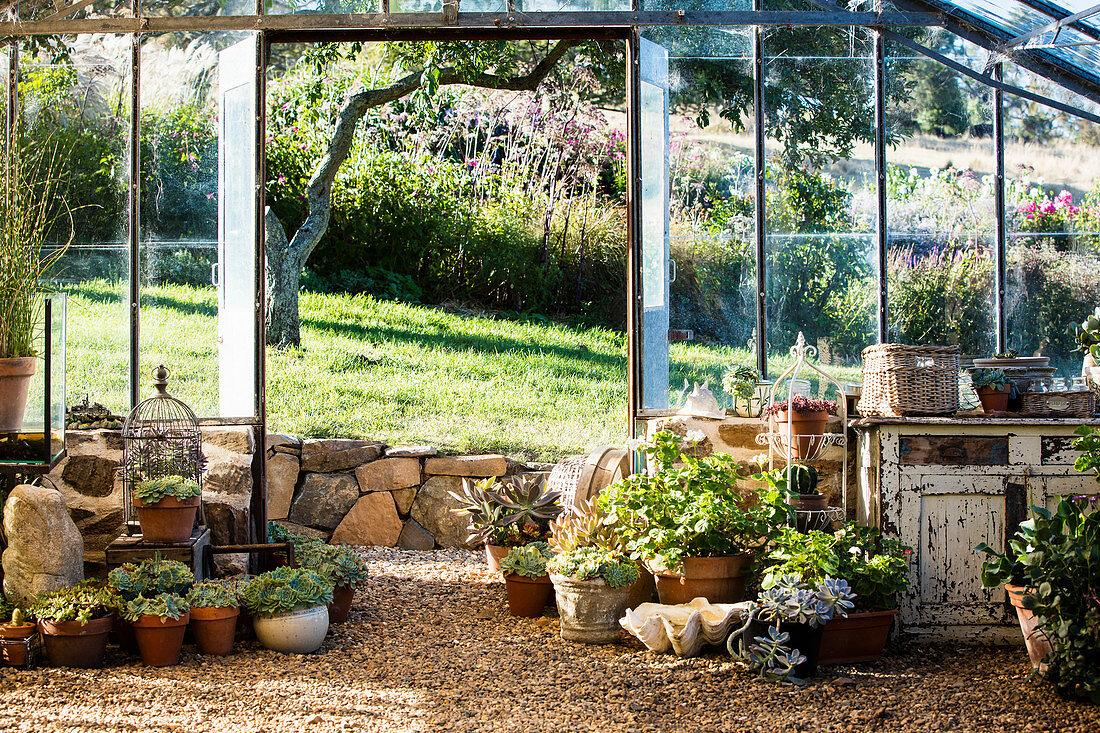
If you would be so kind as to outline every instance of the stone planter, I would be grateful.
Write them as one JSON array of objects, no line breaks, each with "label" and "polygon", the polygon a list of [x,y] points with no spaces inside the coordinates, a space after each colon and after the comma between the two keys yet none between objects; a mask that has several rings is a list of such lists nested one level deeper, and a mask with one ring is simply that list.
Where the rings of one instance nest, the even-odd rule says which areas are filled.
[{"label": "stone planter", "polygon": [[36,357],[12,357],[0,359],[0,433],[20,432],[22,427],[31,381],[36,370]]},{"label": "stone planter", "polygon": [[327,605],[320,605],[311,608],[282,613],[271,617],[253,617],[253,624],[256,637],[265,648],[278,652],[303,654],[315,652],[321,645],[328,631],[329,621]]},{"label": "stone planter", "polygon": [[749,570],[754,557],[749,553],[727,557],[683,558],[684,574],[675,574],[654,569],[658,596],[661,603],[667,605],[687,604],[697,597],[705,598],[711,603],[736,603],[742,600]]},{"label": "stone planter", "polygon": [[172,496],[167,496],[155,504],[146,504],[135,496],[133,500],[133,505],[139,521],[144,540],[151,542],[176,543],[186,542],[191,536],[201,497],[197,496],[181,501]]},{"label": "stone planter", "polygon": [[826,623],[822,637],[819,661],[821,665],[854,663],[875,661],[879,659],[886,644],[894,618],[898,613],[897,609],[856,613],[849,613],[847,617],[836,617]]},{"label": "stone planter", "polygon": [[612,588],[601,578],[581,580],[559,575],[551,575],[561,622],[560,634],[563,639],[592,644],[612,643],[621,637],[619,622],[627,606],[630,587]]},{"label": "stone planter", "polygon": [[1023,598],[1030,589],[1006,583],[1005,588],[1009,600],[1015,609],[1032,666],[1042,672],[1047,666],[1041,661],[1052,649],[1052,644],[1044,632],[1038,628],[1038,622],[1033,612],[1023,606]]},{"label": "stone planter", "polygon": [[82,624],[76,621],[58,622],[47,620],[39,620],[38,625],[42,634],[47,657],[54,666],[82,668],[100,668],[104,665],[107,637],[112,627],[113,616],[107,616]]},{"label": "stone planter", "polygon": [[183,639],[190,619],[189,613],[185,613],[177,619],[152,615],[144,615],[132,624],[143,663],[153,667],[173,666],[179,663]]},{"label": "stone planter", "polygon": [[190,612],[191,616],[191,629],[199,652],[204,655],[225,656],[231,652],[235,639],[237,623],[240,613],[240,607],[192,607]]}]

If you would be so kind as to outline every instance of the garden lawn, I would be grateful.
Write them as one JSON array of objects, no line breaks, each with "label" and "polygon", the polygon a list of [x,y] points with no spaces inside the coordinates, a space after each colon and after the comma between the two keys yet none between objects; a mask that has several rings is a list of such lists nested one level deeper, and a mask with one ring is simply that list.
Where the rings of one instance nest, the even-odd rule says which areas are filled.
[{"label": "garden lawn", "polygon": [[[302,349],[268,351],[268,430],[317,437],[375,438],[390,443],[428,444],[448,452],[499,452],[518,458],[551,461],[604,444],[622,444],[626,437],[626,334],[598,328],[577,328],[546,321],[518,321],[351,295],[302,293]],[[167,286],[143,289],[140,356],[143,376],[162,362],[172,370],[170,393],[188,402],[201,417],[217,415],[217,303],[214,289]],[[67,392],[70,404],[87,394],[117,411],[125,412],[128,326],[121,284],[101,281],[69,287]],[[692,344],[674,344],[672,358],[672,385],[707,380],[718,395],[721,374],[730,363],[754,363],[748,350]],[[858,370],[837,370],[838,379],[852,379]],[[776,373],[790,361],[773,359],[772,370]],[[151,378],[142,384],[142,397],[151,395]]]}]

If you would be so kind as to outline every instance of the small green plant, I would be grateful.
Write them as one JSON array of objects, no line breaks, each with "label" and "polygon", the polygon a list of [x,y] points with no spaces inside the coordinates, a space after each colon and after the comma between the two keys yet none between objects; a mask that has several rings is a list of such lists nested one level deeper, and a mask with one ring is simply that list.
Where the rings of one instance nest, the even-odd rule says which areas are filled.
[{"label": "small green plant", "polygon": [[191,479],[178,475],[170,475],[157,478],[138,481],[134,486],[134,496],[145,504],[157,504],[165,498],[170,496],[182,501],[201,495],[201,489],[198,483]]},{"label": "small green plant", "polygon": [[1100,307],[1097,307],[1092,315],[1079,324],[1073,324],[1070,328],[1070,332],[1078,344],[1077,350],[1089,353],[1100,363]]},{"label": "small green plant", "polygon": [[253,616],[268,617],[297,610],[311,608],[333,602],[333,585],[327,577],[315,571],[303,568],[281,567],[262,574],[251,580],[244,590],[243,597],[244,606]]},{"label": "small green plant", "polygon": [[289,530],[284,526],[274,521],[268,521],[267,526],[267,531],[269,542],[274,543],[279,543],[290,542],[294,547],[295,555],[301,554],[311,547],[325,544],[322,539],[315,537],[308,537],[294,533]]},{"label": "small green plant", "polygon": [[185,596],[194,583],[194,575],[190,567],[181,562],[167,559],[158,553],[153,558],[136,563],[126,563],[108,572],[108,585],[126,601],[141,597],[151,598],[164,593]]},{"label": "small green plant", "polygon": [[611,587],[615,588],[629,586],[638,580],[639,572],[637,564],[624,554],[595,547],[583,547],[556,554],[547,562],[546,568],[548,573],[565,576],[578,580],[601,578]]},{"label": "small green plant", "polygon": [[154,616],[162,618],[178,619],[189,612],[190,607],[186,599],[172,593],[161,593],[150,598],[139,597],[127,602],[122,612],[123,618],[132,623],[138,621],[144,616]]},{"label": "small green plant", "polygon": [[314,570],[328,578],[335,587],[353,587],[366,580],[368,575],[366,562],[357,550],[345,545],[312,544],[303,548],[300,554],[296,555],[297,562],[302,567]]},{"label": "small green plant", "polygon": [[500,563],[501,570],[506,574],[514,574],[530,578],[539,578],[547,575],[547,562],[554,556],[547,542],[534,542],[520,547],[512,548],[504,559]]},{"label": "small green plant", "polygon": [[462,493],[448,492],[462,505],[450,511],[458,515],[468,515],[470,522],[470,534],[467,542],[512,547],[546,539],[550,524],[561,512],[558,493],[547,491],[544,481],[521,477],[500,481],[492,477],[476,481],[464,479]]},{"label": "small green plant", "polygon": [[1002,391],[1009,386],[1009,380],[1004,371],[998,368],[976,368],[969,371],[974,389],[976,390],[987,387],[995,391]]},{"label": "small green plant", "polygon": [[745,365],[737,365],[729,369],[723,374],[722,383],[724,391],[744,401],[750,401],[755,397],[757,385],[760,379],[760,373],[752,367]]},{"label": "small green plant", "polygon": [[240,605],[240,599],[238,591],[233,585],[223,582],[214,580],[201,582],[194,585],[187,594],[186,601],[192,608],[232,608]]},{"label": "small green plant", "polygon": [[551,535],[548,542],[554,552],[565,552],[583,547],[596,547],[607,550],[624,550],[625,546],[608,517],[602,512],[596,503],[590,500],[585,500],[558,516],[551,525]]},{"label": "small green plant", "polygon": [[29,612],[18,606],[15,606],[10,613],[10,626],[17,627],[33,624],[33,617]]},{"label": "small green plant", "polygon": [[803,464],[792,463],[787,470],[787,484],[791,491],[800,495],[813,495],[818,493],[817,488],[819,484],[819,478],[818,473],[815,467]]},{"label": "small green plant", "polygon": [[76,621],[81,624],[107,616],[124,605],[122,598],[116,592],[97,581],[87,580],[78,584],[40,595],[32,605],[30,611],[36,619],[58,622]]}]

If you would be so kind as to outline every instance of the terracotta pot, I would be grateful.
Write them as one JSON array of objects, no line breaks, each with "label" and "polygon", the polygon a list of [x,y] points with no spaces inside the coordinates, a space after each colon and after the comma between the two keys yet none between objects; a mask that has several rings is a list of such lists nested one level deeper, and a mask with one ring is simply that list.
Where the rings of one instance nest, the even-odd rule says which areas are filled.
[{"label": "terracotta pot", "polygon": [[0,432],[19,432],[22,427],[31,381],[36,370],[37,359],[33,357],[11,357],[9,358],[0,358]]},{"label": "terracotta pot", "polygon": [[880,658],[888,638],[893,619],[898,613],[897,608],[888,610],[854,613],[849,613],[846,618],[833,618],[824,627],[820,651],[819,664],[826,665],[876,661]]},{"label": "terracotta pot", "polygon": [[0,661],[9,666],[24,666],[27,661],[28,640],[32,638],[37,631],[37,626],[32,623],[18,626],[10,625],[0,625],[0,638],[14,641],[19,643],[0,644]]},{"label": "terracotta pot", "polygon": [[177,619],[167,618],[151,615],[144,615],[132,624],[144,665],[156,667],[172,666],[178,664],[184,636],[189,622],[190,614],[186,613]]},{"label": "terracotta pot", "polygon": [[528,618],[541,617],[544,608],[548,605],[554,592],[553,585],[548,575],[532,578],[513,573],[509,573],[504,576],[510,612],[513,616]]},{"label": "terracotta pot", "polygon": [[190,611],[191,629],[199,652],[204,655],[225,656],[230,653],[234,645],[237,620],[240,614],[240,607],[192,607]]},{"label": "terracotta pot", "polygon": [[814,494],[795,494],[790,498],[789,503],[795,510],[795,530],[805,533],[811,530],[832,531],[832,523],[828,515],[824,513],[828,508],[827,496],[819,492]]},{"label": "terracotta pot", "polygon": [[38,627],[42,634],[47,657],[54,666],[85,668],[103,668],[108,634],[112,628],[113,616],[107,616],[82,624],[76,621],[58,622],[46,620],[39,620]]},{"label": "terracotta pot", "polygon": [[[796,411],[792,415],[785,411],[780,411],[771,417],[772,431],[780,435],[780,443],[785,451],[789,449],[791,459],[811,459],[820,448],[820,437],[824,434],[829,416],[826,410],[800,413]],[[788,440],[788,421],[792,437]]]},{"label": "terracotta pot", "polygon": [[333,598],[333,602],[328,604],[329,616],[329,622],[333,624],[345,623],[349,615],[356,590],[354,586],[344,585],[334,587]]},{"label": "terracotta pot", "polygon": [[751,553],[725,557],[684,558],[684,575],[655,571],[656,588],[661,603],[668,605],[687,603],[697,597],[703,597],[712,603],[736,603],[742,600],[749,570],[754,559]]},{"label": "terracotta pot", "polygon": [[152,542],[175,543],[185,543],[191,536],[200,500],[198,496],[182,501],[168,495],[156,504],[145,504],[135,496],[132,503],[137,514],[144,540]]},{"label": "terracotta pot", "polygon": [[560,635],[563,639],[593,644],[611,643],[622,637],[619,621],[627,607],[630,587],[612,588],[601,578],[579,580],[565,576],[551,575],[561,622]]},{"label": "terracotta pot", "polygon": [[140,653],[134,633],[132,625],[116,613],[113,617],[112,631],[117,642],[121,650],[127,654],[135,655]]},{"label": "terracotta pot", "polygon": [[629,587],[628,604],[628,608],[636,608],[643,603],[651,602],[657,597],[656,585],[654,575],[643,565],[639,565],[639,577],[637,581]]},{"label": "terracotta pot", "polygon": [[1010,393],[1010,387],[1006,387],[1001,390],[995,390],[989,387],[982,387],[977,390],[977,394],[985,413],[999,412],[1003,412],[1007,410]]},{"label": "terracotta pot", "polygon": [[500,572],[500,561],[506,557],[511,548],[507,547],[486,544],[485,549],[487,564],[489,570],[493,572]]},{"label": "terracotta pot", "polygon": [[1023,598],[1030,590],[1026,588],[1006,583],[1005,589],[1010,602],[1016,610],[1017,616],[1024,638],[1025,643],[1032,666],[1041,671],[1045,671],[1046,665],[1041,661],[1052,649],[1052,645],[1050,640],[1043,631],[1038,628],[1038,622],[1033,612],[1023,606]]}]

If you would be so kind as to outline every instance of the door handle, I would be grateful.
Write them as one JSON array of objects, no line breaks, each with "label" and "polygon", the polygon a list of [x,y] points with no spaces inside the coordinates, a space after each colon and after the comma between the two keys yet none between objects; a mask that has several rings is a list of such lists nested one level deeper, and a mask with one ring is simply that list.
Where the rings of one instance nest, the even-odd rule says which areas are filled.
[{"label": "door handle", "polygon": [[216,262],[211,264],[210,269],[210,276],[211,284],[216,287],[220,287],[220,275],[219,264]]},{"label": "door handle", "polygon": [[669,272],[669,277],[668,281],[670,284],[676,281],[677,273],[677,268],[675,260],[670,257],[668,260]]}]

